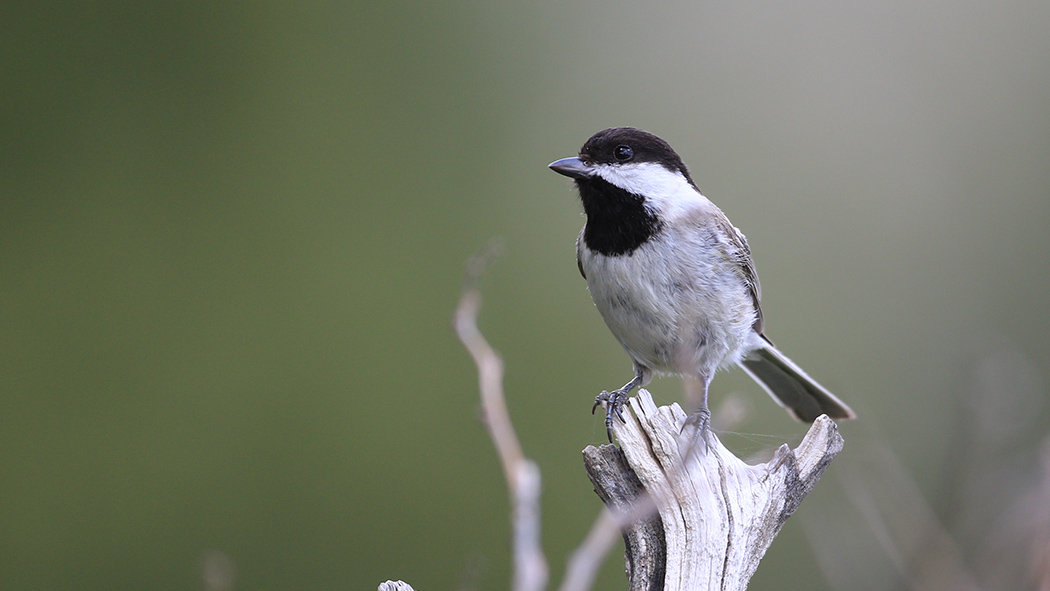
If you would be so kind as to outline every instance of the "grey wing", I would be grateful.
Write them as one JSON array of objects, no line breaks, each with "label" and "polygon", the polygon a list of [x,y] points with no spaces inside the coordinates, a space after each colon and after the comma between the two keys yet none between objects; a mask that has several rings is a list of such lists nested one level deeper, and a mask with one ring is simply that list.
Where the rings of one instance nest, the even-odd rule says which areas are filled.
[{"label": "grey wing", "polygon": [[763,336],[764,322],[762,311],[760,306],[761,292],[761,287],[748,242],[744,234],[729,221],[724,215],[719,218],[719,224],[730,242],[732,248],[729,254],[734,258],[742,277],[751,295],[756,314],[756,318],[753,327],[758,334]]},{"label": "grey wing", "polygon": [[583,247],[583,238],[584,230],[581,229],[581,231],[577,238],[576,244],[577,260],[577,265],[580,273],[583,278],[586,279],[586,275],[583,267],[581,254],[581,250]]}]

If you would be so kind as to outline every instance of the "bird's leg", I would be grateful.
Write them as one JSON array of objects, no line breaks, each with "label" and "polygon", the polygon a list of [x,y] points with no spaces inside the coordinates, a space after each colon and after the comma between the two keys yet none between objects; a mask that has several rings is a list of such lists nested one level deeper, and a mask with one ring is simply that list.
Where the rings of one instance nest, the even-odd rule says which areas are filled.
[{"label": "bird's leg", "polygon": [[614,414],[622,423],[626,422],[622,413],[622,409],[631,391],[643,383],[644,373],[642,369],[635,367],[635,377],[620,388],[612,391],[603,391],[596,397],[594,405],[592,407],[592,415],[600,404],[606,403],[606,419],[605,419],[609,441],[612,442],[612,424]]},{"label": "bird's leg", "polygon": [[695,427],[699,433],[705,433],[709,428],[711,414],[707,404],[708,392],[708,387],[711,380],[709,377],[701,376],[696,381],[699,390],[697,393],[698,404],[696,409],[687,417],[683,426],[683,430],[688,426]]}]

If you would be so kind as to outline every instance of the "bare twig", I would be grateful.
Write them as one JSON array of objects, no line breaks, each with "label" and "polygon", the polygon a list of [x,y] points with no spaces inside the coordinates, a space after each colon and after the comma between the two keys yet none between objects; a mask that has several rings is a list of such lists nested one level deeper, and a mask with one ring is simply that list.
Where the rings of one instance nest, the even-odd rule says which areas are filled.
[{"label": "bare twig", "polygon": [[479,276],[498,253],[498,245],[493,245],[469,261],[463,290],[454,320],[454,325],[458,336],[473,358],[478,369],[482,406],[486,425],[497,449],[508,485],[512,510],[514,591],[540,591],[546,587],[548,572],[540,544],[540,472],[535,463],[525,457],[512,425],[506,406],[503,390],[503,365],[501,357],[489,344],[477,328],[477,319],[481,303],[481,296],[477,286]]},{"label": "bare twig", "polygon": [[615,514],[607,508],[602,510],[583,543],[573,553],[570,557],[560,591],[585,591],[591,588],[597,573],[605,557],[620,534],[621,530],[627,521],[622,513]]}]

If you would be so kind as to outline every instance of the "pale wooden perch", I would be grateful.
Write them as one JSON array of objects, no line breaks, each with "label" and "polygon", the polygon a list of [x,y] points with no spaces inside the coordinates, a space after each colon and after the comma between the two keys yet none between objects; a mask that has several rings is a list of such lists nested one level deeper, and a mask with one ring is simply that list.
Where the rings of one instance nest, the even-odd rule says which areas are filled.
[{"label": "pale wooden perch", "polygon": [[742,591],[778,532],[844,445],[835,423],[825,415],[818,418],[795,451],[783,444],[768,463],[749,466],[728,451],[710,430],[701,438],[693,427],[682,428],[687,414],[676,404],[657,408],[647,390],[629,401],[630,413],[625,413],[626,423],[614,421],[614,432],[620,445],[589,446],[583,452],[587,470],[597,493],[613,512],[634,512],[631,524],[623,528],[630,590],[697,591]]}]

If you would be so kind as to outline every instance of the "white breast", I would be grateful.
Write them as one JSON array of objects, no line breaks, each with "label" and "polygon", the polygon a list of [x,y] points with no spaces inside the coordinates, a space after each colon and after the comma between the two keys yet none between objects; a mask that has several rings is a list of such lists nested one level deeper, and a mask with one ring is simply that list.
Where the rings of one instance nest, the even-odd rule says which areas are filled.
[{"label": "white breast", "polygon": [[[716,369],[739,360],[755,319],[755,312],[751,295],[741,278],[735,262],[725,255],[712,223],[666,224],[652,239],[629,255],[605,256],[581,247],[580,260],[593,301],[612,332],[636,363],[657,371],[710,378]],[[707,206],[715,207],[701,195]]]}]

